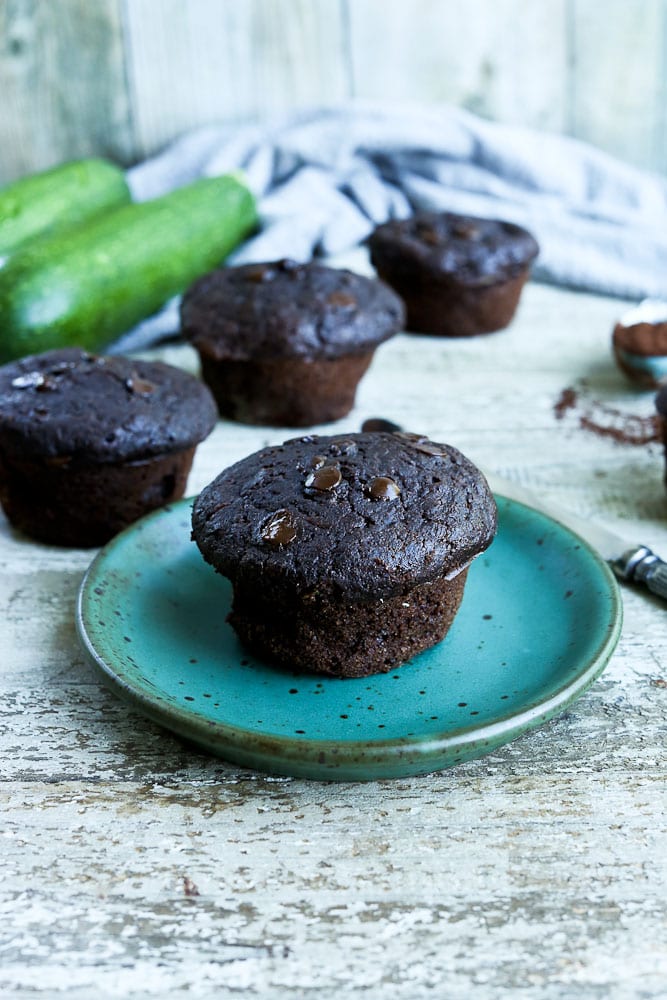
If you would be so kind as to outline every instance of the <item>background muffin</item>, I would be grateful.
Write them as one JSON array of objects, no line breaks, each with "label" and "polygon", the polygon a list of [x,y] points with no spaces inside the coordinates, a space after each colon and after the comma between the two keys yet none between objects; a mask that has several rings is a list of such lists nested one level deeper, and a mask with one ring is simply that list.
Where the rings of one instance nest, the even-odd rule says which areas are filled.
[{"label": "background muffin", "polygon": [[235,592],[230,620],[243,642],[257,654],[291,667],[349,677],[385,672],[443,639],[458,609],[470,561],[490,544],[496,529],[496,505],[481,472],[457,450],[416,435],[375,432],[331,437],[306,436],[259,452],[228,468],[200,494],[193,509],[193,536],[207,562],[231,580]]},{"label": "background muffin", "polygon": [[637,306],[625,313],[615,325],[612,334],[612,346],[615,359],[618,366],[630,380],[645,388],[656,388],[667,382],[667,302],[656,300],[645,300]]},{"label": "background muffin", "polygon": [[513,317],[532,262],[538,253],[538,244],[529,232],[511,223],[446,213],[422,213],[403,220],[394,220],[377,227],[369,239],[371,261],[382,279],[394,288],[405,302],[407,309],[407,326],[410,331],[455,336],[462,336],[496,331],[507,326]]},{"label": "background muffin", "polygon": [[283,426],[305,426],[337,420],[353,408],[357,384],[368,367],[377,346],[404,326],[404,306],[398,297],[382,283],[344,270],[283,260],[278,262],[219,269],[195,283],[185,296],[181,308],[182,330],[200,354],[203,378],[212,390],[222,416],[247,423]]},{"label": "background muffin", "polygon": [[48,543],[75,546],[97,546],[147,512],[183,495],[196,444],[210,433],[216,420],[215,404],[207,388],[192,376],[167,364],[93,355],[72,347],[32,356],[0,367],[0,501],[11,524],[28,535]]}]

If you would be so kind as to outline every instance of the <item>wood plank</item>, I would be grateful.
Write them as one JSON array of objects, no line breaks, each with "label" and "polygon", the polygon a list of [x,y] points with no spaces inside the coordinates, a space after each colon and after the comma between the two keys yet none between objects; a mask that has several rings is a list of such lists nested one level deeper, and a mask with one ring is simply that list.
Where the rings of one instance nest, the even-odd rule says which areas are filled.
[{"label": "wood plank", "polygon": [[571,103],[569,132],[639,166],[662,170],[667,162],[664,145],[665,11],[664,0],[646,0],[629,4],[623,0],[609,0],[602,15],[599,6],[586,0],[572,0],[570,29],[571,63]]},{"label": "wood plank", "polygon": [[354,94],[362,97],[445,102],[463,106],[482,115],[515,124],[558,130],[565,124],[566,72],[566,10],[564,0],[543,0],[538,4],[528,4],[520,0],[470,0],[445,4],[435,0],[354,0],[349,6]]},{"label": "wood plank", "polygon": [[94,154],[126,159],[132,151],[130,114],[124,72],[122,27],[118,0],[99,0],[92,4],[85,0],[11,0],[0,5],[0,89],[4,110],[0,118],[0,183],[71,158]]},{"label": "wood plank", "polygon": [[[667,974],[665,697],[667,690],[667,617],[664,606],[637,591],[625,590],[622,640],[602,677],[558,719],[485,757],[433,775],[367,784],[310,782],[258,774],[199,753],[144,719],[106,690],[78,647],[71,616],[78,583],[93,553],[32,544],[13,535],[0,517],[0,829],[3,879],[0,885],[0,994],[143,998],[181,992],[196,1000],[214,995],[337,1000],[347,995],[422,1000],[440,996],[493,1000],[526,992],[533,1000],[663,998]],[[513,325],[498,334],[462,340],[398,335],[378,350],[351,415],[325,431],[350,431],[370,415],[384,415],[458,445],[475,460],[537,486],[548,496],[638,533],[659,549],[667,548],[663,455],[658,448],[624,448],[556,418],[553,407],[563,387],[586,378],[591,392],[632,410],[652,407],[652,395],[629,388],[610,360],[610,331],[623,302],[567,292],[530,282]],[[222,422],[198,449],[188,489],[195,493],[229,462],[294,432]],[[174,346],[147,353],[192,370],[197,367],[191,347]],[[368,269],[367,261],[353,254],[336,262]]]},{"label": "wood plank", "polygon": [[655,143],[655,155],[650,166],[662,174],[667,174],[667,0],[662,0],[661,10],[659,64],[659,82],[657,92],[657,100]]},{"label": "wood plank", "polygon": [[128,162],[153,151],[184,130],[201,123],[263,119],[272,113],[339,101],[349,96],[451,102],[498,120],[571,133],[633,163],[660,170],[667,166],[666,58],[667,6],[664,0],[644,0],[637,6],[614,0],[604,17],[586,0],[550,0],[528,5],[520,0],[473,0],[444,4],[434,0],[317,0],[191,0],[186,4],[174,0],[8,0],[0,6],[0,88],[2,95],[0,183],[70,157],[96,152]]},{"label": "wood plank", "polygon": [[[4,858],[13,878],[0,889],[3,954],[0,985],[8,993],[48,988],[53,995],[162,996],[178,990],[195,997],[211,997],[216,987],[252,997],[359,996],[425,999],[438,987],[444,995],[492,1000],[526,989],[536,998],[661,996],[665,953],[660,918],[664,902],[659,896],[661,831],[646,826],[647,803],[659,793],[664,773],[636,774],[619,783],[616,774],[591,773],[586,782],[566,770],[546,779],[469,767],[424,781],[364,786],[255,781],[247,776],[211,773],[208,783],[131,783],[110,789],[65,781],[56,786],[7,787],[15,802],[8,815],[3,797]],[[595,783],[605,788],[605,805],[591,794]]]},{"label": "wood plank", "polygon": [[129,38],[128,59],[138,151],[144,155],[154,151],[181,132],[197,125],[262,118],[269,114],[339,100],[348,93],[341,0],[255,0],[188,0],[125,0],[125,15]]}]

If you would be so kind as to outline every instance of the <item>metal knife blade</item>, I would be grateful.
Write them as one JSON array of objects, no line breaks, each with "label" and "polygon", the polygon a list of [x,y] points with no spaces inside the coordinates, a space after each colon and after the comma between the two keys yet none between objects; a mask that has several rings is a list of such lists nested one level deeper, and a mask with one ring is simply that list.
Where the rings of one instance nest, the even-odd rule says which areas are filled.
[{"label": "metal knife blade", "polygon": [[517,501],[544,513],[582,537],[608,562],[617,578],[623,582],[643,584],[656,595],[667,600],[667,564],[647,546],[634,544],[606,527],[572,512],[542,497],[528,488],[494,474],[485,472],[485,476],[493,492]]}]

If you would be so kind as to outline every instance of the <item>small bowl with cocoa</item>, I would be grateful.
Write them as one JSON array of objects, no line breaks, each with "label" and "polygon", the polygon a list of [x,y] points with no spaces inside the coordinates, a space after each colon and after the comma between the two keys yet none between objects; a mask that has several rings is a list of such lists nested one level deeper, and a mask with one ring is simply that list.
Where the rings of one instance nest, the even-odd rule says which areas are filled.
[{"label": "small bowl with cocoa", "polygon": [[612,348],[617,365],[630,381],[646,389],[658,388],[667,382],[667,302],[653,299],[645,299],[636,306],[626,312],[615,325],[612,334]]}]

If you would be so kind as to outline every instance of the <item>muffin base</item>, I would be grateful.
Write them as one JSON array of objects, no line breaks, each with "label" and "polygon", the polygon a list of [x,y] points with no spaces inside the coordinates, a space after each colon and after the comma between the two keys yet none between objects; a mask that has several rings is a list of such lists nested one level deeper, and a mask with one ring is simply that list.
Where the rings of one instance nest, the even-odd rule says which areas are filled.
[{"label": "muffin base", "polygon": [[460,606],[468,570],[466,566],[454,579],[429,582],[416,586],[409,594],[383,600],[345,605],[322,599],[310,601],[307,597],[292,604],[263,598],[252,588],[246,593],[236,585],[229,621],[246,647],[256,655],[292,669],[338,677],[353,678],[388,672],[444,638]]},{"label": "muffin base", "polygon": [[34,539],[52,545],[87,548],[100,545],[145,514],[183,496],[195,451],[194,447],[173,454],[132,462],[101,464],[83,464],[67,458],[56,458],[39,460],[7,455],[0,452],[0,502],[12,527]]},{"label": "muffin base", "polygon": [[453,283],[417,281],[393,270],[386,270],[376,263],[379,276],[395,290],[404,299],[407,309],[407,332],[432,334],[451,337],[467,336],[495,332],[508,326],[515,314],[523,287],[529,275],[529,268],[525,268],[514,276],[506,280],[489,285],[467,286]]},{"label": "muffin base", "polygon": [[288,358],[263,361],[215,359],[200,351],[202,378],[214,395],[220,414],[223,418],[254,425],[305,427],[339,420],[353,408],[358,384],[373,358],[373,351],[331,359]]}]

